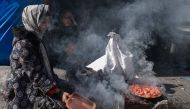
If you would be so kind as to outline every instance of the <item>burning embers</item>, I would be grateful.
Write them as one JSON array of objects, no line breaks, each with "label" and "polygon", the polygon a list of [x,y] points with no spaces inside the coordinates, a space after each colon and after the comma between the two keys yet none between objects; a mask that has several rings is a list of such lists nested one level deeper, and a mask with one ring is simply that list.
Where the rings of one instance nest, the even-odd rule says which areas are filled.
[{"label": "burning embers", "polygon": [[137,96],[149,99],[150,98],[157,98],[161,96],[161,92],[159,88],[155,86],[148,85],[134,84],[129,86],[129,90],[131,93],[132,94],[136,96]]}]

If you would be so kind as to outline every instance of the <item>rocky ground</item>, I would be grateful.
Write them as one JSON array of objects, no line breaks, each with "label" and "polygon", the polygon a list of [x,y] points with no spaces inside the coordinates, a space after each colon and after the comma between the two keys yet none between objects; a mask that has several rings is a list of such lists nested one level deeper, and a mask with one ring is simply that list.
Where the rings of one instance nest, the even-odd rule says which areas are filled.
[{"label": "rocky ground", "polygon": [[[169,75],[171,76],[166,76],[160,75],[158,77],[165,86],[166,88],[166,96],[168,97],[169,105],[169,109],[190,109],[190,81],[187,75],[185,76],[175,76]],[[9,72],[9,67],[7,66],[0,66],[0,89],[2,89],[2,83],[5,79],[6,73]],[[2,97],[2,95],[0,95],[0,109],[4,109],[6,108],[5,103]],[[64,71],[59,69],[55,69],[55,72],[59,74],[62,73],[64,73]]]}]

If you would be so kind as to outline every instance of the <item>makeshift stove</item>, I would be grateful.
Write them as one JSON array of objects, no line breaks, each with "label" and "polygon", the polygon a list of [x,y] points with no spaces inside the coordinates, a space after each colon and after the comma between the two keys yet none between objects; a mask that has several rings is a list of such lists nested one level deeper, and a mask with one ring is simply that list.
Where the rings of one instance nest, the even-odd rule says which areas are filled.
[{"label": "makeshift stove", "polygon": [[[151,77],[149,76],[148,76],[143,79],[140,77],[136,78],[137,74],[135,72],[133,64],[133,55],[130,51],[122,49],[120,41],[120,35],[113,32],[112,32],[107,35],[111,38],[110,39],[106,48],[106,52],[104,56],[101,57],[86,67],[91,68],[95,71],[99,71],[100,70],[104,72],[105,72],[105,74],[111,75],[115,73],[115,75],[123,75],[123,76],[126,80],[130,79],[127,81],[123,82],[128,85],[128,89],[125,89],[124,93],[125,93],[125,109],[168,109],[168,103],[167,98],[163,95],[162,88],[156,85],[151,85],[151,81],[147,81],[147,78]],[[116,109],[120,109],[119,103],[116,103]],[[155,80],[157,78],[153,76]],[[128,91],[126,95],[125,91]],[[129,72],[133,72],[134,73],[129,73]]]},{"label": "makeshift stove", "polygon": [[[163,97],[162,97],[152,100],[148,100],[144,99],[134,100],[128,97],[126,97],[125,102],[125,109],[169,109],[168,106],[168,102],[166,99],[165,101]],[[157,101],[157,103],[154,102]]]}]

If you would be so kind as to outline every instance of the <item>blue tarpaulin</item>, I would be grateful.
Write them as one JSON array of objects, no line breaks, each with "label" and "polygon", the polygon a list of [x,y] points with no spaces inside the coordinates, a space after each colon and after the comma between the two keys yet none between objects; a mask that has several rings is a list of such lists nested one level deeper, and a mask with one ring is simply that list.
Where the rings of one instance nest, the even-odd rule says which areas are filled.
[{"label": "blue tarpaulin", "polygon": [[13,26],[21,24],[21,16],[23,8],[28,5],[34,4],[38,4],[43,0],[0,0],[0,65],[5,65],[9,64],[9,56],[12,49],[12,45],[11,45],[13,37],[11,30]]}]

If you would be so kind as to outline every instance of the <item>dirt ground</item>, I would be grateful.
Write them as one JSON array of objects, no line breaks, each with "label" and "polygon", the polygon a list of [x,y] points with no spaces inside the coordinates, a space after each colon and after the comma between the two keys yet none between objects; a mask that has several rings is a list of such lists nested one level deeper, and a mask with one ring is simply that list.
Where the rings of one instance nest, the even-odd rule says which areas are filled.
[{"label": "dirt ground", "polygon": [[166,89],[166,95],[169,101],[174,105],[181,109],[190,109],[190,85],[190,81],[183,79],[183,77],[159,77],[159,78],[164,85]]},{"label": "dirt ground", "polygon": [[[171,104],[177,106],[177,108],[175,109],[190,109],[190,80],[188,80],[187,76],[159,76],[158,78],[160,79],[161,83],[163,83],[166,89],[166,95],[168,99]],[[6,74],[8,73],[10,68],[7,66],[0,66],[0,90],[2,90],[2,83],[5,79]],[[3,99],[1,93],[0,96],[0,109],[4,109],[6,108],[5,103]],[[59,69],[54,69],[57,74],[64,73],[64,71]],[[170,109],[174,109],[172,107],[172,105]]]}]

